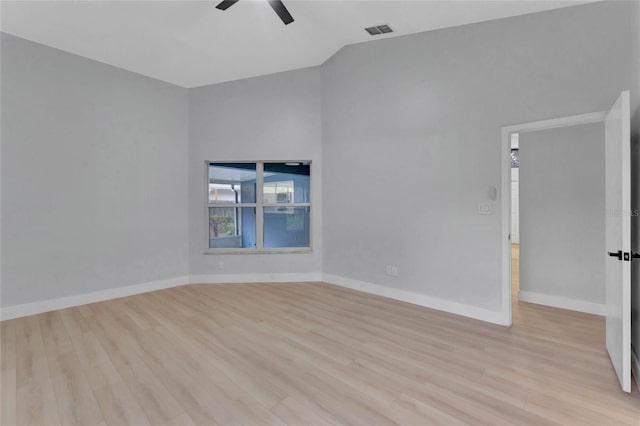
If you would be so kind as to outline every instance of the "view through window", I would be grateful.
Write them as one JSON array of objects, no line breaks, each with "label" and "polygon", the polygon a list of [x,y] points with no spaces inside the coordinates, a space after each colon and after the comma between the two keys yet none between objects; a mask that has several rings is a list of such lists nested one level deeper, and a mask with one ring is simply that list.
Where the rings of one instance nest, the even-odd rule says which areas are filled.
[{"label": "view through window", "polygon": [[310,233],[311,211],[310,182],[310,161],[301,162],[259,162],[243,163],[221,162],[208,162],[208,198],[207,202],[209,225],[208,248],[214,251],[224,250],[239,251],[255,251],[267,249],[311,249]]}]

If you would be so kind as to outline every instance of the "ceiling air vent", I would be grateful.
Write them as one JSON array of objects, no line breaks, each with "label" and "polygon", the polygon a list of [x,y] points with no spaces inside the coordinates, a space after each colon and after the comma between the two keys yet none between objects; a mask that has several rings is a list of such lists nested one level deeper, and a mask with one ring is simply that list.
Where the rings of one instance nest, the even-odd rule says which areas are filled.
[{"label": "ceiling air vent", "polygon": [[372,36],[389,33],[393,32],[393,31],[390,26],[385,24],[386,25],[382,25],[365,28],[366,31]]}]

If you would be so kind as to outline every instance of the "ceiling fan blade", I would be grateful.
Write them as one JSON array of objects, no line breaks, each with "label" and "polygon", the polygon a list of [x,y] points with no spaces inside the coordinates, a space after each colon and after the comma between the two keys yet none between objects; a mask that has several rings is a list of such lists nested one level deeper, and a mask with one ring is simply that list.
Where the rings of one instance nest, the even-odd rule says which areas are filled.
[{"label": "ceiling fan blade", "polygon": [[224,0],[216,6],[216,8],[221,10],[225,10],[239,1],[240,0]]},{"label": "ceiling fan blade", "polygon": [[281,0],[268,0],[268,2],[273,9],[283,22],[286,26],[295,20],[293,18]]}]

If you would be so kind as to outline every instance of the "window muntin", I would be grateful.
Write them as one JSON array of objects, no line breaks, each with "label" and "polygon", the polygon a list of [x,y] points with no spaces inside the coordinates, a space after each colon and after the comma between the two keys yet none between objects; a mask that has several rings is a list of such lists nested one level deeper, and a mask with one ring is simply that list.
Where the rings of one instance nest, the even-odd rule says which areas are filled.
[{"label": "window muntin", "polygon": [[208,184],[207,207],[208,224],[209,228],[207,248],[209,252],[263,252],[283,250],[300,251],[311,250],[311,241],[310,162],[257,162],[253,163],[207,162]]}]

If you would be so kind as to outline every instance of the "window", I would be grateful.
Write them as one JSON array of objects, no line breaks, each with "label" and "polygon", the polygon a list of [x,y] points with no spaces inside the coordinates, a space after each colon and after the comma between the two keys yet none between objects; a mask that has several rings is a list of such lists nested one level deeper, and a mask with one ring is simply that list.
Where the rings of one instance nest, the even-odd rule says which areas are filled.
[{"label": "window", "polygon": [[207,162],[208,189],[207,204],[209,229],[208,234],[208,252],[252,252],[307,251],[311,249],[310,233],[311,211],[310,186],[310,161],[301,162],[263,162],[247,163],[225,162]]}]

